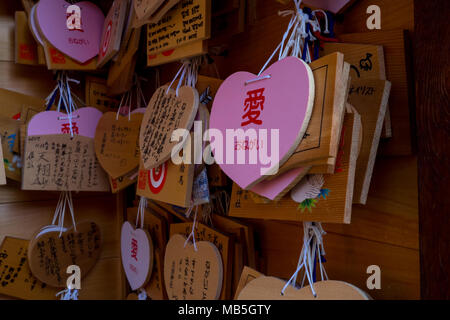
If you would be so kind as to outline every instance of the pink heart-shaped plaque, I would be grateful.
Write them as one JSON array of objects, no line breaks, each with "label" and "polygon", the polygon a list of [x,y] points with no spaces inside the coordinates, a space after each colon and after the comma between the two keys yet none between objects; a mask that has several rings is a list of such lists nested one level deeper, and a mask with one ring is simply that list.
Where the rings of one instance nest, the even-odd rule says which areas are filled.
[{"label": "pink heart-shaped plaque", "polygon": [[[54,111],[45,111],[37,114],[29,121],[27,134],[28,136],[62,134],[70,134],[70,124],[67,113],[65,113]],[[72,114],[72,129],[74,134],[91,138],[94,138],[97,125],[102,116],[102,112],[95,108],[91,107],[85,107],[75,110]]]},{"label": "pink heart-shaped plaque", "polygon": [[[284,163],[293,153],[303,137],[308,125],[312,110],[314,98],[314,79],[310,67],[303,61],[295,57],[287,57],[273,64],[259,76],[246,72],[237,72],[228,77],[220,87],[216,94],[211,112],[210,129],[217,129],[222,133],[223,141],[222,156],[214,149],[215,159],[225,173],[243,189],[248,189],[264,179],[264,175],[276,173],[278,167]],[[233,137],[231,141],[226,137],[230,130],[241,129],[245,132],[249,133],[248,129],[254,129],[256,136],[249,136]],[[242,150],[245,154],[245,161],[238,162],[238,150]],[[249,156],[253,153],[257,155],[256,161],[251,162]],[[265,129],[266,135],[261,129]],[[276,134],[278,129],[278,140]]]},{"label": "pink heart-shaped plaque", "polygon": [[121,236],[121,252],[122,264],[127,278],[132,290],[136,290],[142,287],[149,281],[153,265],[153,248],[150,236],[146,230],[140,229],[135,229],[129,222],[125,222],[122,227]]},{"label": "pink heart-shaped plaque", "polygon": [[[36,19],[43,36],[57,49],[68,56],[81,63],[84,63],[96,56],[99,52],[100,44],[105,17],[101,9],[91,2],[85,1],[79,2],[74,5],[62,0],[40,0],[36,9]],[[79,7],[79,11],[74,6]]]}]

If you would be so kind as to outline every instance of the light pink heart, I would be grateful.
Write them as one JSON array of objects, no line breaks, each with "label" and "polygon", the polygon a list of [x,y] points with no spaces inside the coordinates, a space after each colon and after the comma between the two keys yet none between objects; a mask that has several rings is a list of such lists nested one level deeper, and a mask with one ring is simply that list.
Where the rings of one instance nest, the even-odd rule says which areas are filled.
[{"label": "light pink heart", "polygon": [[[27,134],[29,136],[40,135],[65,134],[70,134],[70,128],[68,115],[65,113],[54,111],[45,111],[37,114],[31,119],[28,125]],[[72,114],[72,129],[74,133],[85,137],[94,138],[97,125],[102,116],[102,112],[95,108],[91,107],[85,107],[76,110]]]},{"label": "light pink heart", "polygon": [[[262,169],[277,168],[289,158],[303,137],[310,119],[314,97],[314,80],[312,72],[309,66],[301,60],[295,57],[287,57],[273,64],[259,76],[246,72],[237,72],[228,77],[220,87],[216,94],[213,104],[210,121],[210,128],[220,130],[224,138],[223,163],[219,165],[224,172],[243,189],[248,189],[263,179]],[[263,164],[259,155],[256,164],[249,164],[249,150],[245,150],[246,164],[237,164],[237,156],[234,154],[234,164],[226,163],[227,155],[225,139],[227,129],[255,129],[258,133],[259,129],[267,129],[267,143],[262,143],[259,133],[255,142],[249,141],[249,148],[257,148],[258,153],[260,148],[265,154],[270,155],[272,147],[271,140],[271,129],[279,129],[279,145],[274,148],[278,149],[279,159],[278,163]],[[261,111],[257,120],[262,120],[261,124],[252,123],[245,125],[249,118],[242,118],[245,114],[245,101],[250,96],[249,92],[264,88],[264,100],[263,109],[258,108],[253,111]],[[218,152],[214,151],[216,161],[221,161],[216,158]],[[254,81],[261,78],[264,80]]]},{"label": "light pink heart", "polygon": [[151,271],[152,265],[151,251],[152,249],[151,241],[147,233],[141,229],[135,229],[129,222],[125,222],[122,227],[121,236],[121,252],[122,264],[127,278],[132,290],[136,290],[143,287],[149,279]]},{"label": "light pink heart", "polygon": [[44,37],[57,49],[68,56],[81,63],[84,63],[98,55],[105,17],[101,9],[91,2],[85,1],[74,3],[81,8],[81,19],[82,31],[78,30],[69,30],[67,27],[67,7],[71,4],[62,0],[40,0],[37,5],[36,12],[37,22],[41,30]]}]

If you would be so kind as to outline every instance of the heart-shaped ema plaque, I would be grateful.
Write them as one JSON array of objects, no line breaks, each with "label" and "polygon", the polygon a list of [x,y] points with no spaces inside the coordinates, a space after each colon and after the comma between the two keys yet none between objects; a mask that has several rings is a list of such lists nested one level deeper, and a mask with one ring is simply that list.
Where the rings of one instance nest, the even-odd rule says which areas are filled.
[{"label": "heart-shaped ema plaque", "polygon": [[80,63],[84,63],[98,55],[99,51],[105,17],[101,9],[91,2],[87,1],[78,2],[74,5],[62,0],[40,0],[37,5],[36,10],[36,21],[41,33],[51,44],[55,48]]},{"label": "heart-shaped ema plaque", "polygon": [[213,243],[205,241],[196,241],[197,251],[191,242],[187,243],[185,248],[186,239],[183,235],[175,234],[170,239],[166,247],[164,262],[164,278],[167,294],[170,300],[217,300],[220,296],[223,279],[223,266],[220,253]]},{"label": "heart-shaped ema plaque", "polygon": [[147,230],[141,229],[135,229],[129,222],[125,222],[122,226],[121,235],[121,257],[124,270],[129,283],[132,290],[136,290],[140,288],[143,288],[150,278],[153,267],[153,244],[150,236]]},{"label": "heart-shaped ema plaque", "polygon": [[72,112],[71,119],[69,119],[68,115],[65,113],[54,111],[46,111],[36,114],[29,122],[27,130],[27,136],[63,134],[71,134],[70,130],[71,124],[73,134],[90,138],[94,138],[98,123],[102,116],[102,112],[95,108],[91,107],[83,107]]},{"label": "heart-shaped ema plaque", "polygon": [[[287,57],[273,64],[259,76],[246,72],[237,72],[228,77],[222,84],[216,94],[211,112],[210,129],[218,129],[227,140],[223,145],[232,145],[233,148],[224,148],[218,152],[214,150],[215,159],[225,173],[243,189],[249,189],[268,175],[275,174],[278,169],[293,153],[305,134],[312,112],[314,97],[314,78],[310,67],[300,59],[293,57]],[[243,153],[245,157],[243,162],[238,153]]]},{"label": "heart-shaped ema plaque", "polygon": [[102,117],[98,123],[96,130],[94,141],[96,155],[98,160],[105,171],[114,179],[115,179],[128,173],[139,166],[140,157],[139,146],[139,137],[140,127],[143,117],[143,113],[134,113],[129,116],[119,116],[114,112],[106,112]]},{"label": "heart-shaped ema plaque", "polygon": [[[172,89],[168,90],[168,86],[162,86],[156,90],[151,99],[145,112],[140,131],[139,145],[144,167],[148,170],[159,166],[171,158],[171,153],[177,154],[182,148],[192,126],[198,109],[199,99],[198,94],[196,89],[188,86],[179,87],[178,93]],[[171,142],[172,133],[177,129],[186,129],[181,140]]]},{"label": "heart-shaped ema plaque", "polygon": [[28,257],[30,269],[34,276],[44,283],[54,287],[66,287],[66,281],[68,276],[67,267],[71,265],[77,265],[81,271],[81,277],[85,277],[97,262],[101,250],[102,238],[100,229],[96,223],[92,222],[81,222],[76,225],[76,232],[73,227],[69,228],[63,228],[63,232],[60,238],[60,227],[56,226],[49,226],[42,228],[35,234],[30,243],[28,249]]},{"label": "heart-shaped ema plaque", "polygon": [[238,300],[369,300],[370,298],[367,294],[358,288],[346,282],[331,280],[321,281],[314,283],[314,289],[316,294],[315,298],[309,285],[299,289],[290,286],[287,287],[282,295],[282,290],[286,283],[285,281],[274,277],[267,277],[263,276],[253,280],[244,287],[238,296]]}]

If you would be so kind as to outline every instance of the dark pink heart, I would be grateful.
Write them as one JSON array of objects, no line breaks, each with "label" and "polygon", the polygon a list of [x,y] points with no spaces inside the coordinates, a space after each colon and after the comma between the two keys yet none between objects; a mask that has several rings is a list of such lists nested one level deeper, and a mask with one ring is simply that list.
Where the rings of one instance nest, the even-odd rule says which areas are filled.
[{"label": "dark pink heart", "polygon": [[44,37],[57,49],[68,56],[81,63],[84,63],[97,56],[100,46],[103,26],[105,18],[102,11],[95,4],[85,1],[74,4],[80,8],[81,16],[81,30],[75,29],[70,30],[67,25],[67,21],[71,14],[67,14],[67,8],[72,5],[62,0],[40,0],[36,9],[36,15],[38,26],[41,30]]}]

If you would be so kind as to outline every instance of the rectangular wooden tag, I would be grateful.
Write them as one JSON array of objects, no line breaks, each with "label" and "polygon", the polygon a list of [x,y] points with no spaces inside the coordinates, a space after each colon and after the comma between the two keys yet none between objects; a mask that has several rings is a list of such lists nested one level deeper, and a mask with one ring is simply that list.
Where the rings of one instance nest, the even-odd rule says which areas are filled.
[{"label": "rectangular wooden tag", "polygon": [[184,59],[190,58],[201,55],[206,54],[208,51],[207,40],[199,40],[170,50],[159,53],[152,54],[148,54],[147,59],[147,66],[152,67]]},{"label": "rectangular wooden tag", "polygon": [[28,136],[25,143],[25,149],[23,170],[22,189],[26,190],[69,191],[110,191],[108,178],[98,162],[95,155],[93,139],[76,135],[72,137],[65,134],[59,134],[56,135]]},{"label": "rectangular wooden tag", "polygon": [[[375,79],[386,80],[386,73],[383,47],[378,45],[343,43],[324,43],[322,55],[326,55],[335,52],[340,52],[344,54],[344,60],[351,65],[351,69],[350,76],[354,79]],[[390,118],[389,107],[387,107],[382,134],[382,137],[387,138],[392,137],[392,131]]]},{"label": "rectangular wooden tag", "polygon": [[87,76],[85,80],[85,93],[86,105],[97,108],[103,113],[115,110],[119,105],[119,101],[108,96],[109,90],[106,84],[106,80],[102,78]]},{"label": "rectangular wooden tag", "polygon": [[252,268],[256,268],[256,260],[255,249],[253,228],[237,219],[234,219],[216,214],[212,213],[212,219],[213,225],[219,229],[224,231],[228,233],[233,233],[229,230],[238,229],[243,229],[245,238],[240,240],[244,247],[244,252],[245,258],[244,263]]},{"label": "rectangular wooden tag", "polygon": [[149,281],[145,287],[146,292],[148,296],[151,300],[164,300],[168,297],[165,290],[164,277],[164,256],[160,249],[155,249],[153,255],[154,259],[153,270]]},{"label": "rectangular wooden tag", "polygon": [[334,174],[327,175],[323,175],[325,181],[317,198],[305,200],[300,204],[292,200],[290,193],[277,202],[269,201],[260,201],[254,194],[249,191],[243,190],[234,183],[231,198],[230,216],[246,218],[254,218],[276,220],[299,221],[313,221],[331,223],[350,223],[356,163],[358,152],[360,138],[361,122],[361,117],[356,113],[346,113],[344,123],[339,150],[339,156],[336,161],[336,169]]},{"label": "rectangular wooden tag", "polygon": [[30,300],[56,300],[56,293],[60,290],[57,288],[50,287],[41,282],[33,276],[29,268],[27,254],[29,240],[25,240],[6,236],[3,241],[0,247],[0,294],[6,295],[15,298]]},{"label": "rectangular wooden tag", "polygon": [[[195,237],[196,241],[209,241],[215,245],[221,254],[223,265],[223,281],[222,290],[220,298],[222,300],[226,300],[231,298],[232,265],[234,256],[233,249],[234,244],[233,239],[221,232],[215,230],[200,223],[198,223],[195,232]],[[188,237],[192,230],[192,222],[186,223],[172,224],[170,227],[170,236],[177,234],[181,234]]]},{"label": "rectangular wooden tag", "polygon": [[265,275],[261,273],[248,266],[245,266],[241,274],[239,283],[234,296],[234,300],[237,300],[238,297],[243,288],[249,283],[253,280],[258,278],[262,276],[264,276]]},{"label": "rectangular wooden tag", "polygon": [[147,24],[147,42],[148,40],[147,54],[152,55],[169,50],[197,41],[210,38],[211,0],[183,0],[176,5],[157,23]]},{"label": "rectangular wooden tag", "polygon": [[355,186],[353,202],[364,204],[366,203],[371,179],[377,153],[386,108],[389,97],[391,86],[390,81],[380,80],[358,80],[354,79],[349,90],[349,102],[357,111],[361,116],[362,121],[363,137],[361,149],[357,162],[355,180]]},{"label": "rectangular wooden tag", "polygon": [[46,62],[48,70],[78,70],[85,71],[96,70],[97,66],[97,59],[95,58],[92,59],[83,64],[79,63],[68,56],[64,54],[58,50],[49,43],[44,40],[44,49]]},{"label": "rectangular wooden tag", "polygon": [[19,64],[34,65],[39,65],[38,57],[37,44],[31,33],[29,28],[27,15],[25,11],[16,11],[15,14],[15,63]]},{"label": "rectangular wooden tag", "polygon": [[129,0],[114,0],[105,19],[103,31],[102,36],[102,41],[100,47],[100,51],[98,57],[97,64],[97,68],[100,68],[106,64],[113,56],[117,54],[121,46],[121,42],[126,16],[128,12]]},{"label": "rectangular wooden tag", "polygon": [[408,69],[410,65],[408,61],[410,52],[408,45],[408,36],[407,31],[400,29],[380,31],[373,31],[360,33],[342,34],[338,36],[340,40],[347,43],[352,43],[382,45],[384,52],[386,71],[386,77],[392,84],[392,90],[389,101],[392,132],[392,138],[382,142],[380,150],[380,154],[393,156],[410,155],[413,153],[414,143],[412,138],[415,133],[411,129],[410,113],[414,106],[415,96],[413,91],[414,84],[411,85],[412,75],[412,71]]},{"label": "rectangular wooden tag", "polygon": [[[142,196],[147,198],[164,202],[182,207],[187,207],[190,205],[191,199],[193,180],[195,165],[193,164],[185,164],[175,165],[170,159],[167,162],[158,168],[150,170],[146,170],[141,166],[139,173],[137,188],[137,195]],[[160,181],[155,177],[160,177],[161,181]],[[162,173],[158,171],[162,169]]]},{"label": "rectangular wooden tag", "polygon": [[2,103],[0,110],[0,116],[4,116],[8,118],[18,120],[20,119],[24,121],[21,117],[21,113],[24,108],[30,108],[41,111],[45,110],[45,101],[42,99],[27,95],[21,93],[0,88],[0,100]]},{"label": "rectangular wooden tag", "polygon": [[344,108],[346,92],[347,80],[342,80],[348,78],[348,71],[344,69],[344,56],[339,53],[335,53],[312,62],[310,66],[313,72],[315,80],[315,90],[314,107],[308,127],[304,137],[293,154],[279,169],[279,174],[287,171],[291,169],[303,166],[309,166],[309,162],[317,160],[321,160],[326,164],[328,158],[336,158],[340,134],[344,112]]}]

